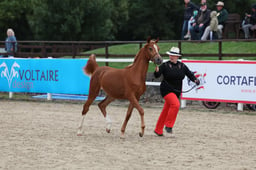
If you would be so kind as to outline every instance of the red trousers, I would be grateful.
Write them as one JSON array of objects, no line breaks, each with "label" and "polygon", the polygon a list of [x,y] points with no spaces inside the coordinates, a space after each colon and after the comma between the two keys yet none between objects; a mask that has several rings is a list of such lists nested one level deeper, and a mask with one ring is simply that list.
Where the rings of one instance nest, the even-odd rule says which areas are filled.
[{"label": "red trousers", "polygon": [[179,110],[180,105],[179,100],[177,97],[174,93],[168,93],[164,98],[165,102],[161,113],[158,119],[155,130],[158,134],[163,134],[163,130],[165,124],[166,127],[173,127]]}]

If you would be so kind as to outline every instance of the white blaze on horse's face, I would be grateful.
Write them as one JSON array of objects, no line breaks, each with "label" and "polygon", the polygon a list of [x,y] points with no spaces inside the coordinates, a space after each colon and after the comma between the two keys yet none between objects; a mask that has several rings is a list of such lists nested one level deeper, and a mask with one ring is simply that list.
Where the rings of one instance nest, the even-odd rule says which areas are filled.
[{"label": "white blaze on horse's face", "polygon": [[155,64],[160,65],[162,63],[162,59],[159,53],[159,50],[157,49],[159,49],[157,45],[155,43],[153,46],[155,49],[156,54],[152,60]]},{"label": "white blaze on horse's face", "polygon": [[159,53],[158,50],[158,48],[156,44],[153,45],[157,53]]}]

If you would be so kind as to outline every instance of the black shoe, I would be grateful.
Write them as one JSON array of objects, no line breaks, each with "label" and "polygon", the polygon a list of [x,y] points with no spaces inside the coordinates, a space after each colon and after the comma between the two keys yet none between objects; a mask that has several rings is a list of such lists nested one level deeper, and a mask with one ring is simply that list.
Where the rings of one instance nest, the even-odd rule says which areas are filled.
[{"label": "black shoe", "polygon": [[168,133],[172,133],[172,127],[165,127],[166,132]]},{"label": "black shoe", "polygon": [[163,136],[163,134],[158,134],[155,130],[154,133],[158,136]]}]

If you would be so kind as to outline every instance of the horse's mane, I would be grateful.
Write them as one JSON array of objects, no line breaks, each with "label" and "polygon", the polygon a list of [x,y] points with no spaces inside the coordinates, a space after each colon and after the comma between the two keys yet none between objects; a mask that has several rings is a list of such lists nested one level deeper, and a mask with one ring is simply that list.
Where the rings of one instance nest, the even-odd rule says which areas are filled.
[{"label": "horse's mane", "polygon": [[135,62],[137,61],[138,57],[140,54],[140,52],[141,54],[144,49],[144,47],[142,47],[136,55],[135,55],[133,63],[129,64],[126,68],[132,67]]},{"label": "horse's mane", "polygon": [[132,66],[137,60],[139,55],[141,55],[141,54],[144,50],[146,46],[147,46],[151,43],[156,43],[158,40],[153,39],[151,40],[144,45],[145,46],[141,48],[135,56],[134,59],[133,63],[127,66],[126,68],[128,68]]},{"label": "horse's mane", "polygon": [[139,54],[140,56],[143,50],[144,52],[145,47],[151,43],[155,43],[157,41],[155,40],[150,40],[150,42],[145,44],[144,47],[141,48],[135,56],[134,59],[133,63],[127,66],[126,68],[128,68],[132,66],[134,62],[135,63],[137,61]]}]

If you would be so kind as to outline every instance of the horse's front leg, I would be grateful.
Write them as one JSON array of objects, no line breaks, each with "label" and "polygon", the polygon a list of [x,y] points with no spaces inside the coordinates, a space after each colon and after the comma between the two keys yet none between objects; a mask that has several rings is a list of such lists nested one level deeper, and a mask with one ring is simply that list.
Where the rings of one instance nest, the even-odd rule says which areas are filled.
[{"label": "horse's front leg", "polygon": [[140,137],[143,137],[144,133],[145,126],[144,117],[144,111],[142,107],[140,106],[138,102],[139,98],[137,99],[135,98],[131,100],[131,102],[133,105],[138,111],[141,117],[141,132],[139,134]]},{"label": "horse's front leg", "polygon": [[130,103],[132,102],[130,102],[127,112],[126,116],[121,129],[121,134],[120,138],[125,138],[125,135],[124,135],[127,124],[131,116],[131,114],[133,110],[134,106]]},{"label": "horse's front leg", "polygon": [[89,110],[90,105],[92,104],[95,99],[97,95],[97,93],[93,94],[89,94],[88,100],[86,102],[83,107],[82,116],[81,122],[78,128],[77,134],[78,136],[82,136],[83,130],[82,131],[85,116]]}]

